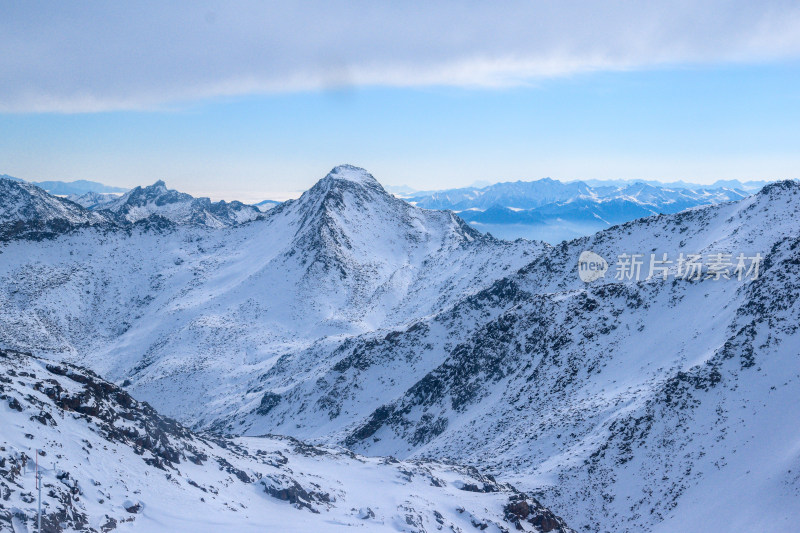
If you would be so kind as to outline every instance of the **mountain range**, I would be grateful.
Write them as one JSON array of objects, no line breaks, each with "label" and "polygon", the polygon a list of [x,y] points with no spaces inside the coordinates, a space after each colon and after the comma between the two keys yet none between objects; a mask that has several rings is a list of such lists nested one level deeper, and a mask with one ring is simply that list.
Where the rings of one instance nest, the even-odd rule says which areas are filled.
[{"label": "mountain range", "polygon": [[[77,180],[69,182],[48,180],[48,181],[29,182],[54,195],[64,196],[71,195],[80,195],[91,192],[96,193],[123,193],[127,191],[126,188],[110,186],[97,182],[85,180]],[[1,174],[0,179],[6,179],[14,181],[25,181],[20,179],[6,174]]]},{"label": "mountain range", "polygon": [[120,229],[149,224],[202,226],[216,228],[228,227],[259,219],[263,213],[259,207],[247,205],[237,202],[212,202],[207,198],[195,198],[188,194],[168,189],[162,180],[148,187],[136,187],[121,195],[91,192],[78,196],[73,195],[66,197],[55,196],[32,184],[19,180],[0,178],[0,194],[2,198],[2,208],[0,212],[0,240],[26,235],[43,237],[71,231],[80,227],[93,226]]},{"label": "mountain range", "polygon": [[[564,182],[546,178],[540,180],[495,183],[481,182],[462,189],[418,191],[406,186],[388,187],[387,191],[415,205],[429,209],[452,210],[478,230],[505,239],[526,238],[556,244],[562,241],[587,235],[614,225],[654,214],[674,213],[688,208],[742,199],[766,185],[767,181],[720,180],[708,186],[681,181],[665,183],[655,181],[593,180]],[[277,201],[265,200],[251,206],[232,201],[230,209],[204,198],[192,198],[184,193],[170,190],[171,200],[166,193],[166,186],[160,181],[147,189],[149,195],[161,184],[163,201],[176,204],[176,209],[185,209],[184,217],[206,219],[207,224],[227,225],[234,219],[239,222],[279,205]],[[99,183],[81,180],[73,182],[34,182],[51,194],[63,196],[91,210],[108,209],[126,189],[105,186]],[[237,211],[232,220],[230,213],[223,213],[220,221],[212,209],[218,204],[223,211]],[[137,208],[135,216],[141,218],[149,212]],[[201,205],[177,207],[180,202],[193,202]],[[22,181],[4,174],[0,178]],[[174,212],[170,219],[177,219]]]},{"label": "mountain range", "polygon": [[404,196],[410,203],[424,208],[453,210],[477,229],[506,239],[523,238],[543,240],[552,244],[593,233],[617,224],[656,214],[674,213],[693,207],[739,200],[751,194],[743,188],[732,188],[728,185],[743,185],[738,182],[721,182],[705,187],[688,184],[671,185],[641,182],[615,182],[593,181],[591,185],[583,181],[563,182],[546,178],[541,180],[500,183],[481,188],[473,187],[440,191],[432,191]]},{"label": "mountain range", "polygon": [[[307,493],[332,493],[331,479],[342,479],[341,499],[348,501],[356,479],[390,479],[394,474],[378,464],[420,465],[443,474],[448,488],[409,510],[359,497],[358,508],[330,510],[336,524],[372,514],[401,530],[430,531],[443,527],[558,531],[718,531],[791,530],[800,517],[800,419],[794,406],[800,397],[799,346],[800,183],[788,181],[767,185],[754,195],[719,189],[709,202],[668,214],[650,214],[556,246],[536,241],[504,241],[480,232],[451,211],[427,209],[392,196],[365,170],[346,165],[337,167],[304,194],[254,217],[220,216],[210,205],[168,190],[162,183],[132,191],[107,207],[91,210],[28,185],[1,179],[0,338],[11,357],[16,378],[2,385],[14,394],[2,416],[15,416],[12,450],[58,440],[30,430],[38,404],[24,395],[43,375],[65,389],[94,371],[93,381],[175,418],[183,455],[195,439],[208,439],[201,451],[233,477],[219,458],[246,474],[252,488],[258,470],[246,458],[277,450],[302,467],[269,474],[290,476]],[[193,468],[187,476],[233,507],[253,507],[253,494],[235,483]],[[586,184],[534,183],[543,204],[513,206],[527,211],[580,197],[603,199]],[[697,192],[680,196],[642,184],[624,192],[640,204],[699,202]],[[578,260],[588,250],[606,262],[606,275],[586,284],[578,278]],[[281,434],[305,442],[306,450],[338,450],[326,465],[299,457],[292,441],[266,435]],[[167,510],[117,486],[111,496],[163,518]],[[717,276],[722,255],[734,264],[738,254],[751,259],[750,274],[739,280],[731,263],[724,276]],[[449,502],[474,488],[480,493],[500,494],[489,503],[454,504]],[[706,260],[697,277],[681,276],[681,259],[693,254]],[[124,517],[124,505],[81,510],[88,517]],[[641,278],[625,277],[625,261],[635,255],[645,259]],[[670,258],[665,277],[646,273],[664,253]],[[179,502],[190,488],[174,473],[177,484],[166,501]],[[92,464],[106,464],[113,455],[94,442]],[[73,464],[85,460],[79,444],[61,454]],[[76,435],[94,420],[65,417]],[[19,491],[14,507],[29,518],[31,507]],[[382,474],[355,473],[358,464],[373,465]],[[130,487],[144,487],[145,473],[137,471]],[[450,195],[447,202],[486,201],[490,200]],[[73,411],[96,402],[61,402]],[[351,453],[395,459],[352,459]],[[423,489],[405,484],[399,494]],[[113,474],[97,481],[114,485]],[[238,455],[225,451],[234,441]]]},{"label": "mountain range", "polygon": [[222,201],[214,202],[207,198],[195,198],[188,194],[168,189],[163,181],[159,181],[145,188],[140,186],[130,190],[119,197],[107,198],[103,201],[95,202],[96,198],[93,193],[76,199],[79,203],[93,203],[91,210],[109,211],[127,222],[134,223],[154,215],[163,217],[176,224],[196,224],[211,227],[224,227],[251,221],[259,217],[261,210],[254,206],[249,206],[237,201],[229,202]]}]

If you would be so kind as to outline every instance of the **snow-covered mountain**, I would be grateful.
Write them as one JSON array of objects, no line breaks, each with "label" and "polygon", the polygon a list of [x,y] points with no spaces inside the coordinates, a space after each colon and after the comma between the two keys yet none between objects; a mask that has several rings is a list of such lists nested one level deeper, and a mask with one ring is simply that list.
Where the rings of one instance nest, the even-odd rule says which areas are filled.
[{"label": "snow-covered mountain", "polygon": [[[791,408],[800,398],[800,304],[800,225],[800,183],[780,182],[743,201],[645,218],[549,250],[524,268],[437,315],[390,333],[368,334],[335,346],[320,345],[284,359],[253,383],[263,387],[261,408],[248,416],[243,427],[252,432],[276,431],[325,442],[341,442],[360,452],[403,457],[449,457],[488,468],[545,489],[544,502],[560,511],[575,529],[593,531],[755,531],[765,522],[788,532],[800,517],[800,411]],[[614,279],[619,254],[680,254],[717,253],[764,257],[758,279],[712,279],[676,279],[676,260],[666,281],[658,277],[642,281]],[[607,277],[587,286],[577,278],[577,260],[583,250],[592,250],[611,262]]]},{"label": "snow-covered mountain", "polygon": [[740,200],[749,194],[742,190],[717,186],[705,188],[668,187],[641,182],[623,182],[620,186],[597,182],[592,187],[581,181],[563,182],[546,178],[538,181],[500,183],[483,188],[469,188],[425,193],[407,198],[409,202],[422,207],[453,210],[480,231],[489,232],[502,238],[536,238],[552,243],[593,233],[611,226],[654,214],[667,214],[698,206]]},{"label": "snow-covered mountain", "polygon": [[[49,180],[47,181],[38,181],[25,182],[33,184],[51,194],[62,196],[67,196],[71,195],[78,196],[91,192],[100,193],[120,193],[127,192],[125,188],[110,186],[97,182],[85,180],[77,180],[69,182]],[[0,174],[0,179],[9,179],[15,181],[26,181],[6,174]]]},{"label": "snow-covered mountain", "polygon": [[82,194],[73,194],[66,197],[67,199],[76,203],[89,210],[101,210],[105,205],[118,198],[120,195],[112,193],[87,192]]},{"label": "snow-covered mountain", "polygon": [[239,224],[257,219],[261,213],[260,209],[237,201],[229,202],[222,201],[214,202],[205,197],[197,198],[185,193],[168,189],[163,181],[158,181],[152,185],[145,187],[137,187],[110,201],[102,203],[98,208],[112,212],[128,222],[135,222],[156,215],[178,224],[194,224],[217,228]]},{"label": "snow-covered mountain", "polygon": [[226,439],[194,433],[132,398],[129,393],[85,369],[64,363],[55,365],[23,353],[0,351],[0,531],[35,531],[38,500],[35,475],[38,469],[42,477],[42,530],[52,532],[70,531],[305,531],[309,532],[349,530],[426,532],[440,530],[505,532],[516,530],[574,533],[563,521],[533,498],[474,469],[428,461],[403,461],[362,457],[341,449],[313,447],[289,438],[273,437]]},{"label": "snow-covered mountain", "polygon": [[26,182],[4,178],[0,178],[0,241],[18,238],[40,239],[44,237],[54,236],[78,227],[95,226],[107,226],[113,224],[112,218],[102,213],[91,212],[70,201],[50,195],[43,190]]},{"label": "snow-covered mountain", "polygon": [[[97,230],[88,226],[43,242],[15,239],[0,246],[0,335],[4,345],[52,359],[79,361],[185,424],[242,438],[276,432],[325,446],[344,445],[356,452],[413,461],[434,458],[477,466],[533,494],[579,531],[753,531],[768,526],[790,532],[800,518],[800,419],[794,406],[800,398],[799,334],[800,184],[779,182],[748,198],[633,221],[554,247],[536,243],[499,241],[477,232],[451,212],[423,210],[387,194],[367,171],[342,165],[298,199],[281,204],[251,223],[218,229],[196,224]],[[762,256],[760,276],[714,280],[708,265],[716,254]],[[644,261],[642,280],[614,278],[626,254],[660,255],[669,254],[668,279],[647,276],[649,261]],[[608,260],[606,277],[585,285],[578,277],[577,258],[588,249]],[[677,279],[678,255],[701,254],[707,263],[701,279]],[[661,194],[644,187],[627,193],[643,202]]]},{"label": "snow-covered mountain", "polygon": [[20,180],[0,178],[0,240],[23,239],[41,240],[72,232],[87,226],[101,227],[109,231],[114,229],[128,231],[134,226],[163,228],[170,225],[189,225],[216,228],[228,227],[252,221],[262,217],[261,209],[238,202],[212,202],[207,198],[195,198],[187,194],[167,189],[162,181],[148,187],[138,187],[122,195],[91,192],[66,198],[53,196],[37,186]]},{"label": "snow-covered mountain", "polygon": [[[285,202],[254,223],[219,230],[200,225],[170,226],[155,232],[143,227],[109,233],[81,231],[51,242],[13,241],[3,249],[0,264],[0,334],[8,347],[81,361],[108,378],[132,381],[131,391],[172,416],[201,427],[229,420],[230,414],[258,407],[262,396],[247,392],[254,377],[266,373],[283,355],[370,331],[397,327],[438,312],[533,260],[546,246],[528,242],[507,243],[479,234],[451,213],[418,209],[387,194],[373,177],[361,169],[344,166],[335,169],[297,200]],[[198,404],[198,394],[210,400]]]}]

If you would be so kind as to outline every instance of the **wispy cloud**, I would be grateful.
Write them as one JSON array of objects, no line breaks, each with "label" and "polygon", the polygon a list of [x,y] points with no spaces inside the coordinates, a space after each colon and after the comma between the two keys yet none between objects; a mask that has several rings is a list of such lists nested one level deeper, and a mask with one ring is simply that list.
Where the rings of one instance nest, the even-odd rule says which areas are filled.
[{"label": "wispy cloud", "polygon": [[90,112],[124,109],[152,109],[175,103],[225,96],[363,86],[415,86],[438,85],[500,87],[530,83],[539,79],[590,71],[633,69],[669,65],[772,61],[800,58],[800,4],[792,1],[558,2],[505,1],[491,2],[434,2],[316,1],[286,2],[199,2],[172,3],[93,3],[34,2],[4,3],[0,26],[0,112]]}]

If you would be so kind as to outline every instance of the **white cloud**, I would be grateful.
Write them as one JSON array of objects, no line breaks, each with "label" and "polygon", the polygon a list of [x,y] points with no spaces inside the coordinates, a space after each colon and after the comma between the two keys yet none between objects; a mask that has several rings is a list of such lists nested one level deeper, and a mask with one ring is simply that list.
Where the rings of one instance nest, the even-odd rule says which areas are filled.
[{"label": "white cloud", "polygon": [[785,60],[800,57],[800,6],[797,2],[707,1],[644,2],[508,1],[484,2],[425,2],[331,1],[286,3],[197,1],[169,4],[132,2],[64,3],[8,2],[1,8],[0,25],[0,112],[56,111],[71,112],[155,108],[173,103],[221,96],[367,85],[406,86],[441,85],[493,87],[523,84],[543,78],[597,70],[639,69],[662,65]]}]

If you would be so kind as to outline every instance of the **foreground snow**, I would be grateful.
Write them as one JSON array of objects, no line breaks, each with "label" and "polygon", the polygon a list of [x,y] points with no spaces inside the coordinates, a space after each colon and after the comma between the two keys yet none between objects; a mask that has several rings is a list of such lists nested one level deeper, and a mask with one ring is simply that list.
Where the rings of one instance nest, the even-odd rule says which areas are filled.
[{"label": "foreground snow", "polygon": [[43,473],[44,528],[48,531],[224,531],[337,531],[355,528],[365,531],[491,531],[569,531],[560,519],[511,487],[480,474],[477,470],[427,461],[403,461],[362,457],[340,449],[311,447],[293,439],[277,437],[226,439],[197,435],[131,398],[126,392],[83,369],[66,364],[56,365],[16,352],[0,351],[0,530],[32,531],[36,511],[35,468],[36,448],[41,450],[38,461]]}]

